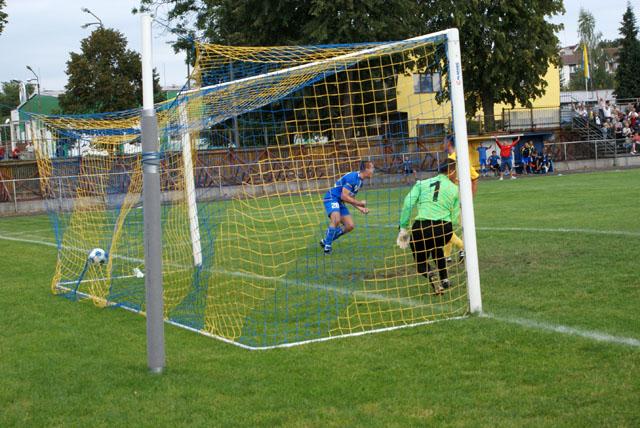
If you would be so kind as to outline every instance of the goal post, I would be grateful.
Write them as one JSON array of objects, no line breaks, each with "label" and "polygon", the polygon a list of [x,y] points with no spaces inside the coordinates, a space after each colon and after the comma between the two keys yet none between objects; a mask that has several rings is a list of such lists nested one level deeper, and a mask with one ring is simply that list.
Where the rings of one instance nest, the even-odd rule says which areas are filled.
[{"label": "goal post", "polygon": [[464,232],[464,241],[466,252],[466,264],[470,312],[477,314],[482,313],[482,303],[480,287],[479,264],[477,250],[475,220],[470,170],[471,165],[469,155],[463,82],[459,33],[458,29],[448,29],[447,34],[447,40],[450,69],[449,75],[450,81],[450,94],[452,102],[453,116],[453,129],[456,140],[456,156],[458,168],[461,208],[461,219]]},{"label": "goal post", "polygon": [[163,297],[162,244],[160,166],[160,159],[158,133],[158,127],[154,104],[153,81],[152,26],[152,17],[144,13],[141,17],[142,43],[142,73],[143,107],[141,114],[141,132],[143,183],[144,256],[145,264],[145,292],[147,327],[147,343],[148,365],[151,373],[161,373],[165,367]]}]

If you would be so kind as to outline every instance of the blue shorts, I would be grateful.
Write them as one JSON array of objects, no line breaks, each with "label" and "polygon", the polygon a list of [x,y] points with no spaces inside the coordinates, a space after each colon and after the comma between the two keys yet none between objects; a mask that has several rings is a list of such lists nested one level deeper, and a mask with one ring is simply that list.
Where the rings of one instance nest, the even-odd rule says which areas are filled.
[{"label": "blue shorts", "polygon": [[327,214],[329,216],[334,212],[339,212],[341,216],[347,216],[351,214],[348,209],[345,205],[341,200],[333,199],[323,199],[323,203]]},{"label": "blue shorts", "polygon": [[481,167],[482,167],[486,166],[487,162],[487,159],[479,158],[479,163]]},{"label": "blue shorts", "polygon": [[522,157],[522,163],[526,165],[530,163],[531,163],[531,157]]},{"label": "blue shorts", "polygon": [[511,157],[501,157],[501,170],[503,171],[508,168],[510,171],[512,168]]}]

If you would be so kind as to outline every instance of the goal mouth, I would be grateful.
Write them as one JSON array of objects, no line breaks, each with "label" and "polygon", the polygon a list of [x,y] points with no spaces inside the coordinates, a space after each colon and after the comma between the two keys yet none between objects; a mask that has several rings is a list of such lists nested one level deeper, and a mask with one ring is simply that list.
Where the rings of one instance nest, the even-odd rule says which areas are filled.
[{"label": "goal mouth", "polygon": [[[197,62],[191,80],[197,87],[183,90],[175,99],[156,105],[161,153],[153,160],[160,166],[164,317],[166,322],[251,349],[267,349],[403,328],[465,317],[470,311],[466,259],[461,255],[463,234],[458,213],[450,215],[451,233],[431,237],[443,253],[425,249],[426,265],[415,248],[400,249],[395,245],[402,203],[416,181],[437,174],[439,164],[446,159],[442,137],[456,132],[460,105],[452,102],[450,38],[444,32],[396,42],[330,46],[249,48],[199,44]],[[90,299],[98,306],[117,306],[144,314],[145,296],[140,109],[94,115],[56,116],[32,115],[31,120],[42,187],[59,243],[56,273],[52,282],[53,291],[71,298]],[[350,189],[357,201],[366,200],[366,217],[354,205],[338,203],[340,214],[339,232],[334,228],[329,252],[319,241],[326,239],[332,189],[349,173],[361,176],[363,182]],[[87,249],[104,248],[110,256],[104,264],[86,266]],[[364,161],[373,162],[372,178],[359,171]],[[64,148],[70,156],[56,156]]]}]

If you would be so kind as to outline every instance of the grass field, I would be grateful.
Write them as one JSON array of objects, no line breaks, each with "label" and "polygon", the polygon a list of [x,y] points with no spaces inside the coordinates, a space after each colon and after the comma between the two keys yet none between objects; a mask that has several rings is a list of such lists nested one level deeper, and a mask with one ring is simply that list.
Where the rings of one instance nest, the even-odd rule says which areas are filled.
[{"label": "grass field", "polygon": [[0,380],[0,426],[196,425],[391,426],[424,425],[471,426],[640,426],[640,282],[638,273],[640,169],[609,172],[482,182],[475,202],[483,300],[486,315],[403,330],[264,352],[247,351],[170,326],[166,328],[168,370],[160,378],[146,374],[145,319],[122,310],[103,310],[50,295],[49,287],[56,257],[52,236],[47,216],[0,219]]}]

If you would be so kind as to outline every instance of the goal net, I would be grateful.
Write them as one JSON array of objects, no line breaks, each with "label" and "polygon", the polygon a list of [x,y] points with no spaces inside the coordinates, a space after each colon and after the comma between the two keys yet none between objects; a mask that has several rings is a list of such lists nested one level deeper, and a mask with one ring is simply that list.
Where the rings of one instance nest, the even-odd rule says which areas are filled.
[{"label": "goal net", "polygon": [[[464,119],[464,108],[450,103],[451,83],[461,75],[450,67],[446,33],[396,42],[323,46],[243,47],[197,44],[197,62],[189,89],[183,89],[176,98],[156,105],[161,152],[162,228],[164,315],[168,322],[249,348],[267,348],[422,324],[462,316],[469,312],[465,262],[457,246],[445,254],[449,286],[443,294],[433,292],[440,282],[436,252],[426,255],[434,279],[418,272],[412,251],[395,246],[402,203],[416,180],[432,177],[445,157],[443,141],[453,131],[454,111]],[[89,299],[99,306],[119,306],[136,311],[145,312],[142,186],[142,157],[140,143],[140,109],[114,113],[74,116],[31,116],[41,181],[58,242],[58,255],[52,291],[74,299]],[[356,196],[367,201],[368,216],[347,204],[355,229],[334,241],[332,254],[325,254],[319,240],[324,239],[329,221],[322,198],[344,174],[358,170],[361,160],[374,162],[375,171]],[[453,222],[455,235],[464,237],[457,217]],[[105,251],[104,258],[93,257],[96,247]]]}]

